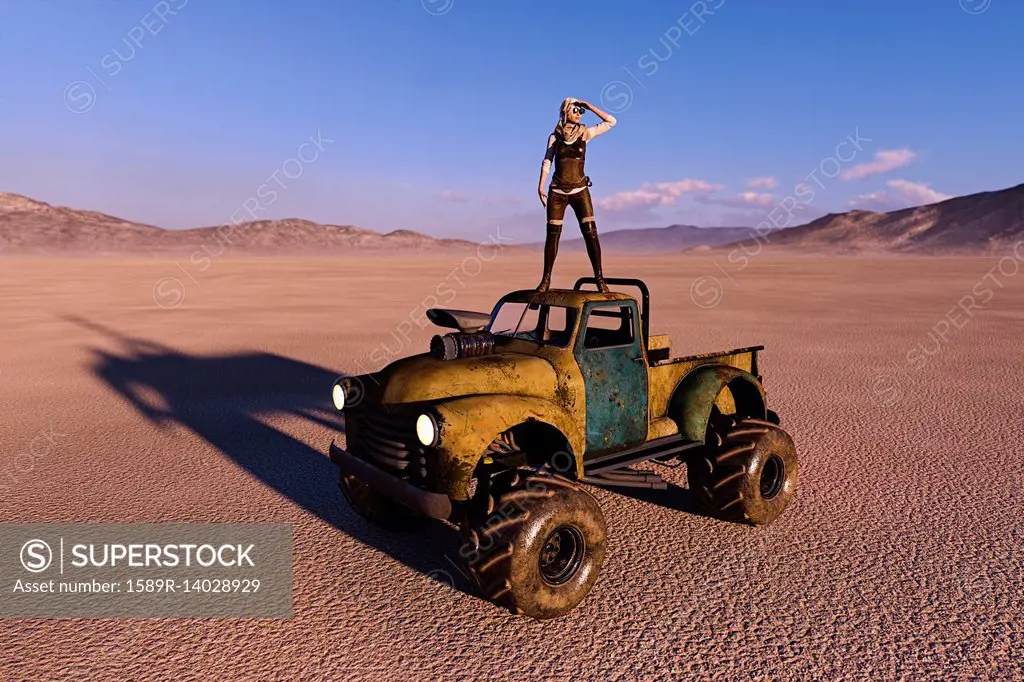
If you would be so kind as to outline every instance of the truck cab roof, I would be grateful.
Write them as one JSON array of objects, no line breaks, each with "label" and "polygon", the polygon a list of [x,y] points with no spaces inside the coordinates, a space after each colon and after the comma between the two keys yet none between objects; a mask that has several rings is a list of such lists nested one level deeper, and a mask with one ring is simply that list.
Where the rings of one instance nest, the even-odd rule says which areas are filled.
[{"label": "truck cab roof", "polygon": [[502,297],[503,302],[533,303],[541,305],[549,305],[576,308],[582,308],[584,303],[592,301],[624,301],[635,300],[632,296],[619,292],[602,293],[598,291],[570,289],[552,289],[542,292],[530,289],[511,292]]}]

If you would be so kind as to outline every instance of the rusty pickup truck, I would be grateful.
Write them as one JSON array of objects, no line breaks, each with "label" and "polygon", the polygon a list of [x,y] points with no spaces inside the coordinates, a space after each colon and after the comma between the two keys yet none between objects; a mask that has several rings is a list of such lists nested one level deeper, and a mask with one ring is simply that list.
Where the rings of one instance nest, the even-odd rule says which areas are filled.
[{"label": "rusty pickup truck", "polygon": [[639,279],[606,279],[609,286],[636,288],[638,295],[584,289],[594,278],[581,278],[573,289],[523,290],[502,296],[490,314],[437,308],[427,312],[434,324],[454,331],[434,336],[429,352],[397,360],[376,373],[339,378],[331,391],[335,407],[345,415],[345,444],[332,443],[329,455],[340,471],[342,491],[359,515],[392,529],[411,529],[431,517],[458,525],[465,540],[461,553],[468,571],[487,598],[535,618],[553,618],[575,607],[589,592],[602,566],[607,530],[601,510],[585,486],[664,489],[668,484],[654,471],[635,469],[641,463],[669,466],[685,464],[691,494],[711,515],[726,520],[757,525],[774,521],[794,497],[797,484],[797,457],[793,442],[767,403],[756,346],[672,358],[669,337],[650,334],[650,293]]}]

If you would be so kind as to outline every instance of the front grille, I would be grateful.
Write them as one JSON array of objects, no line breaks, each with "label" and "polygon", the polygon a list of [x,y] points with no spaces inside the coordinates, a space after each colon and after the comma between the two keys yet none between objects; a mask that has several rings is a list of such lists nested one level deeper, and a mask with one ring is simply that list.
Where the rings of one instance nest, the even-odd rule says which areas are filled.
[{"label": "front grille", "polygon": [[345,411],[346,425],[346,440],[349,452],[388,471],[398,477],[408,480],[412,483],[422,485],[426,482],[427,474],[425,453],[415,434],[415,419],[388,414],[361,404],[358,408]]}]

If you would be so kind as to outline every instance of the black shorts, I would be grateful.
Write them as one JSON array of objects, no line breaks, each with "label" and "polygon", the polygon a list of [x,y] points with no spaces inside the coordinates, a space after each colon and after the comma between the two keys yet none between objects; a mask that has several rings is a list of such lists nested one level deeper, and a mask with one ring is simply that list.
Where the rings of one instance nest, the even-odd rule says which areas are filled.
[{"label": "black shorts", "polygon": [[571,206],[581,227],[584,223],[595,223],[594,212],[589,187],[572,194],[563,194],[549,190],[547,202],[547,224],[562,226],[566,207]]}]

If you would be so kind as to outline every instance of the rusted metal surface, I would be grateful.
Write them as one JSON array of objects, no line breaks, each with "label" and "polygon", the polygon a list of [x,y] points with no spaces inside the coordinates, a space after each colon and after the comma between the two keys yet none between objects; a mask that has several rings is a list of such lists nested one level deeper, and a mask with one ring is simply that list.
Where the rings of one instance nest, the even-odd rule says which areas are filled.
[{"label": "rusted metal surface", "polygon": [[453,499],[462,500],[467,498],[471,476],[479,461],[487,452],[494,439],[507,430],[531,420],[549,424],[566,436],[574,452],[582,452],[585,446],[582,425],[577,419],[575,410],[566,409],[553,400],[527,396],[499,395],[480,395],[451,399],[435,406],[440,428],[437,480],[441,490],[447,490]]},{"label": "rusted metal surface", "polygon": [[[648,431],[647,374],[640,335],[636,333],[636,303],[631,299],[626,303],[633,316],[633,342],[627,346],[616,346],[604,348],[585,348],[583,336],[578,335],[574,353],[582,374],[586,397],[586,456],[588,457],[637,444],[646,440]],[[585,328],[590,311],[604,306],[603,302],[592,302],[585,305],[581,329]]]},{"label": "rusted metal surface", "polygon": [[631,296],[618,292],[602,293],[594,291],[581,291],[561,289],[551,289],[545,292],[539,292],[535,290],[522,290],[509,293],[502,298],[501,302],[513,302],[534,303],[574,308],[578,310],[588,301],[620,301],[625,302],[634,300]]},{"label": "rusted metal surface", "polygon": [[671,345],[670,337],[666,334],[660,334],[656,335],[650,335],[648,343],[648,350],[669,350]]},{"label": "rusted metal surface", "polygon": [[651,420],[648,430],[648,439],[651,440],[678,434],[679,432],[678,426],[675,421],[668,417],[659,417]]},{"label": "rusted metal surface", "polygon": [[[576,463],[577,476],[584,475],[583,459],[676,433],[688,440],[702,440],[713,404],[726,414],[741,408],[750,417],[765,418],[764,391],[754,375],[758,346],[672,359],[649,365],[639,334],[629,346],[583,350],[580,330],[585,324],[588,306],[616,302],[630,306],[636,315],[636,300],[626,294],[554,289],[543,293],[530,290],[509,293],[501,301],[530,302],[574,308],[578,320],[567,348],[503,336],[490,355],[445,361],[423,354],[398,360],[374,375],[360,378],[364,388],[363,407],[400,418],[405,425],[427,410],[436,417],[440,434],[436,448],[419,448],[412,456],[408,436],[389,440],[387,434],[376,432],[367,438],[374,450],[371,461],[392,465],[391,459],[417,461],[407,469],[416,471],[425,459],[430,473],[424,485],[455,500],[467,499],[472,474],[493,443],[509,430],[525,423],[540,422],[562,434]],[[668,347],[668,337],[654,337],[657,348]]]},{"label": "rusted metal surface", "polygon": [[766,415],[764,391],[757,381],[749,372],[737,367],[724,364],[709,364],[698,366],[685,374],[671,395],[667,408],[672,417],[679,423],[681,436],[690,440],[704,441],[711,407],[717,404],[723,413],[730,414],[737,412],[737,404],[741,404],[743,415],[764,420]]},{"label": "rusted metal surface", "polygon": [[[736,357],[745,362],[752,361],[753,357],[746,357],[749,355],[764,349],[764,346],[755,346],[740,348],[722,352],[713,352],[682,357],[671,359],[668,363],[678,363],[694,361],[700,361],[728,357]],[[750,367],[744,367],[749,371]]]},{"label": "rusted metal surface", "polygon": [[441,400],[458,396],[496,393],[527,396],[552,397],[557,384],[554,367],[548,361],[536,355],[504,351],[485,356],[444,361],[427,354],[418,355],[396,361],[380,372],[375,378],[385,387],[381,399],[386,405]]},{"label": "rusted metal surface", "polygon": [[403,480],[392,476],[384,470],[377,468],[339,447],[335,442],[330,445],[329,457],[342,473],[356,476],[360,480],[413,510],[430,517],[445,520],[451,516],[452,506],[448,496],[423,490]]},{"label": "rusted metal surface", "polygon": [[675,359],[651,366],[648,371],[649,381],[649,418],[653,420],[667,415],[669,411],[669,404],[682,379],[697,367],[708,365],[720,365],[742,370],[753,378],[752,372],[754,353],[762,347],[756,347],[732,350],[721,353],[710,353]]}]

